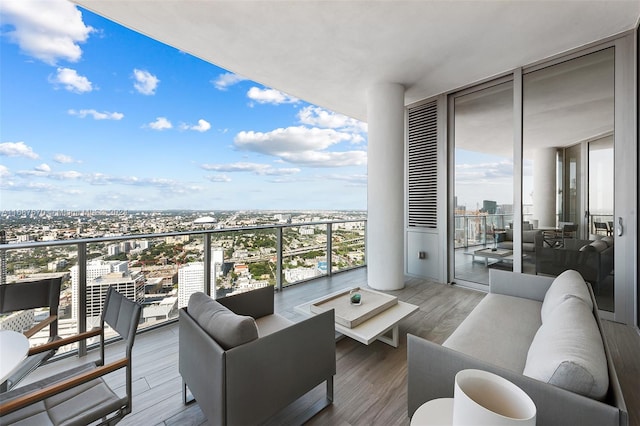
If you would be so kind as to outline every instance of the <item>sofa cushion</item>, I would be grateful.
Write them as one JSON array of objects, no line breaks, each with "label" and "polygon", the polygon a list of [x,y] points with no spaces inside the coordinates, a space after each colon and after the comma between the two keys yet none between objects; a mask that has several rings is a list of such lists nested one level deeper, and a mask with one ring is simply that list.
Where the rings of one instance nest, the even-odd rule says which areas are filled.
[{"label": "sofa cushion", "polygon": [[547,317],[552,313],[554,309],[566,299],[573,296],[583,300],[592,310],[593,306],[588,288],[581,274],[574,270],[566,270],[556,277],[546,293],[543,302],[541,310],[541,319],[544,324]]},{"label": "sofa cushion", "polygon": [[258,338],[258,332],[255,321],[252,317],[246,316],[238,315],[216,301],[202,292],[196,292],[190,296],[187,309],[189,314],[203,329],[208,334],[225,350],[247,343]]},{"label": "sofa cushion", "polygon": [[600,239],[600,241],[605,242],[609,248],[610,247],[613,246],[614,242],[614,238],[611,236],[605,236]]},{"label": "sofa cushion", "polygon": [[601,400],[605,397],[609,386],[609,381],[607,365],[603,342],[591,308],[583,300],[572,296],[562,301],[547,318],[536,334],[529,349],[523,374],[536,379],[582,395]]},{"label": "sofa cushion", "polygon": [[461,324],[443,344],[444,346],[521,374],[525,365],[528,350],[535,335],[541,324],[540,317],[541,302],[518,297],[490,293],[486,295]]},{"label": "sofa cushion", "polygon": [[609,247],[607,243],[605,241],[601,240],[597,240],[590,243],[590,246],[594,247],[596,250],[596,251],[600,252],[608,248]]}]

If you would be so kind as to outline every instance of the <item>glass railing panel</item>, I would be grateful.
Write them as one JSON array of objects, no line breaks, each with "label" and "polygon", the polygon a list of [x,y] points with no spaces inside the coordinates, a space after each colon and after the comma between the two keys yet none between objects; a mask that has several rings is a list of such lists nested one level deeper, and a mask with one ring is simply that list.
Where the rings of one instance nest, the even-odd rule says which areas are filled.
[{"label": "glass railing panel", "polygon": [[322,224],[318,225],[310,224],[304,225],[287,227],[283,229],[283,272],[282,283],[283,287],[300,282],[322,276],[327,274],[327,238],[326,225]]},{"label": "glass railing panel", "polygon": [[337,272],[365,265],[365,222],[350,222],[330,224],[332,231],[332,253],[331,257],[332,265],[332,272]]},{"label": "glass railing panel", "polygon": [[213,234],[211,236],[212,288],[215,288],[215,297],[218,298],[248,291],[270,285],[275,285],[276,281],[277,240],[275,228],[265,228],[245,231],[222,232]]}]

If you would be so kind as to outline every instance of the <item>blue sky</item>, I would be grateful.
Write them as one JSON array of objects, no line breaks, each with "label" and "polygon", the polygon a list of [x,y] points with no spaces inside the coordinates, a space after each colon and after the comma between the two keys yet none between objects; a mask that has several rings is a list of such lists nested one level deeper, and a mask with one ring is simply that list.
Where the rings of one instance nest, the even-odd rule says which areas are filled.
[{"label": "blue sky", "polygon": [[331,210],[340,209],[366,209],[367,136],[365,123],[323,109],[246,79],[129,30],[63,0],[1,0],[0,5],[1,31],[0,64],[0,209],[124,209],[129,210],[184,209],[212,210],[221,209]]}]

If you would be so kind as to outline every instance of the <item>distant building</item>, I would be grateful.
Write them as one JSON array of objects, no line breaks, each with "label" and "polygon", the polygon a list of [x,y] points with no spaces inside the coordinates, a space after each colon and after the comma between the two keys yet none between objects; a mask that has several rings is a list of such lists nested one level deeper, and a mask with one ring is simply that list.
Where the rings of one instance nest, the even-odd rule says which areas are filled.
[{"label": "distant building", "polygon": [[482,211],[487,213],[488,214],[496,214],[497,205],[497,201],[487,200],[483,200],[483,206]]},{"label": "distant building", "polygon": [[49,271],[56,272],[63,269],[67,266],[68,263],[66,259],[57,259],[59,260],[55,260],[48,263],[47,267]]},{"label": "distant building", "polygon": [[[87,262],[86,271],[87,292],[90,283],[94,280],[105,275],[116,272],[128,272],[128,265],[126,261],[113,261],[94,260]],[[74,265],[71,269],[72,304],[72,318],[77,320],[78,293],[79,279],[79,270],[78,265]],[[144,287],[142,287],[142,291],[144,292]]]},{"label": "distant building", "polygon": [[[204,262],[194,262],[181,267],[178,271],[178,309],[187,306],[191,294],[198,292],[204,292]],[[215,285],[215,268],[211,267],[211,277],[212,289]]]},{"label": "distant building", "polygon": [[113,272],[99,277],[87,283],[87,328],[98,326],[100,317],[102,313],[102,309],[108,288],[113,287],[120,293],[129,299],[141,303],[144,301],[144,278],[143,273],[139,272]]}]

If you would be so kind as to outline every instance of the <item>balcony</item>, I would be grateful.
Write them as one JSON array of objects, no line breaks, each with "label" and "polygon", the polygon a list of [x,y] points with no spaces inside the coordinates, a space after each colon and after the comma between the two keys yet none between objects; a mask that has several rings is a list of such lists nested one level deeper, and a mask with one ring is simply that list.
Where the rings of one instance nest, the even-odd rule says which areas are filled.
[{"label": "balcony", "polygon": [[[342,424],[408,425],[406,391],[406,333],[411,333],[439,343],[443,342],[483,297],[483,293],[471,290],[418,279],[407,279],[403,290],[391,292],[400,299],[420,306],[420,310],[400,323],[400,344],[397,349],[378,341],[366,346],[346,337],[336,342],[337,369],[334,404],[313,418],[308,425]],[[153,424],[208,425],[197,403],[184,407],[181,398],[181,379],[178,372],[178,326],[173,323],[143,332],[138,336],[134,349],[133,381],[134,385],[133,412],[122,421],[123,425]],[[640,425],[640,399],[636,397],[640,379],[636,373],[640,367],[637,354],[640,349],[640,340],[632,328],[608,321],[603,321],[630,414],[630,425]],[[346,287],[366,285],[366,268],[358,268],[338,274],[317,278],[288,288],[275,294],[276,311],[294,320],[302,318],[294,310],[294,306]],[[26,380],[33,381],[93,358],[96,354],[90,350],[86,358],[68,357],[41,367]],[[286,415],[292,415],[307,406],[302,400],[288,408]],[[305,397],[307,401],[313,401],[325,391],[321,386]],[[288,418],[280,417],[269,420],[269,424],[285,424]],[[110,384],[115,387],[124,386],[121,377],[115,377]]]}]

